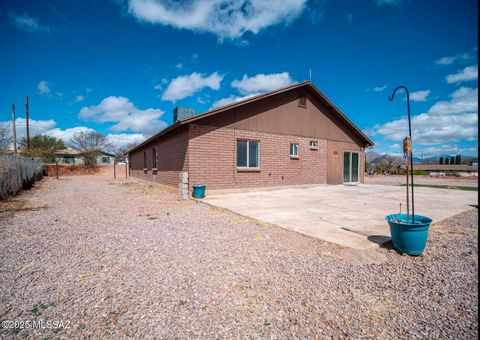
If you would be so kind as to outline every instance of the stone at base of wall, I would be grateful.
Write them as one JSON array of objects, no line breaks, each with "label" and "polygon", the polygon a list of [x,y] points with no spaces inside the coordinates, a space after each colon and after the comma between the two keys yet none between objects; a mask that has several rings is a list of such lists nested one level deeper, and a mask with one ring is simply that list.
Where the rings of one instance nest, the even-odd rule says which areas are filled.
[{"label": "stone at base of wall", "polygon": [[180,172],[179,175],[178,192],[179,198],[180,200],[184,200],[188,199],[188,172]]}]

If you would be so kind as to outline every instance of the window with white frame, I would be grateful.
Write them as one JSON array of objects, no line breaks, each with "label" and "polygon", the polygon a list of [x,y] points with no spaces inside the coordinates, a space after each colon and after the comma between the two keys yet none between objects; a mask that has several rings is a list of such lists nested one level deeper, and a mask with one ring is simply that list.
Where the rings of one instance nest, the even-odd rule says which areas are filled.
[{"label": "window with white frame", "polygon": [[237,140],[237,168],[251,168],[255,169],[255,168],[259,169],[259,141],[255,140]]},{"label": "window with white frame", "polygon": [[299,144],[297,143],[291,143],[290,146],[290,157],[294,158],[298,158],[298,150]]},{"label": "window with white frame", "polygon": [[311,140],[310,143],[310,149],[312,149],[317,150],[318,148],[318,141],[314,140]]},{"label": "window with white frame", "polygon": [[147,157],[147,151],[144,151],[143,154],[143,168],[146,170],[148,166]]},{"label": "window with white frame", "polygon": [[155,147],[153,148],[152,149],[152,169],[157,169],[157,148]]}]

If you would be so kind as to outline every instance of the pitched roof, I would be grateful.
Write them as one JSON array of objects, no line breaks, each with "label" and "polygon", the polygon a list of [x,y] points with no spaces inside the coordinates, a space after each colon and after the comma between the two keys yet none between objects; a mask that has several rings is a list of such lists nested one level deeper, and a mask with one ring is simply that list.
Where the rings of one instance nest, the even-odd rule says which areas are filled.
[{"label": "pitched roof", "polygon": [[453,165],[447,164],[414,164],[413,167],[414,170],[436,171],[478,171],[478,166],[472,166],[464,164],[451,164]]},{"label": "pitched roof", "polygon": [[[58,156],[63,155],[78,155],[82,154],[82,151],[71,148],[65,148],[67,149],[56,150],[54,154]],[[100,150],[102,155],[106,155],[111,157],[115,157],[115,155],[111,153],[101,150]]]},{"label": "pitched roof", "polygon": [[152,136],[143,142],[130,149],[127,153],[132,152],[159,137],[179,127],[196,121],[225,111],[234,108],[258,101],[262,99],[303,87],[309,87],[321,100],[327,104],[327,108],[331,109],[343,121],[364,141],[366,146],[373,146],[374,144],[362,131],[325,96],[311,81],[304,81],[263,94],[252,97],[226,105],[218,107],[200,114],[185,118],[176,122]]}]

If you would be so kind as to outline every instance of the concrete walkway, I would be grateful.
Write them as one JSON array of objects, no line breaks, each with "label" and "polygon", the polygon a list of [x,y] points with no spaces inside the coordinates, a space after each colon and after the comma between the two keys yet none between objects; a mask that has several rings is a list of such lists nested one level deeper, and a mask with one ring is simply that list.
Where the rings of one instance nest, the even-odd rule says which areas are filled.
[{"label": "concrete walkway", "polygon": [[[386,214],[397,213],[401,202],[405,213],[405,187],[378,185],[339,186],[320,185],[316,186],[297,188],[287,188],[276,190],[223,194],[207,195],[204,201],[212,205],[228,209],[243,215],[273,224],[346,247],[364,250],[374,248],[390,238],[390,234],[388,225],[384,218]],[[435,222],[469,209],[478,204],[477,191],[467,191],[417,187],[415,191],[416,214],[429,216]]]}]

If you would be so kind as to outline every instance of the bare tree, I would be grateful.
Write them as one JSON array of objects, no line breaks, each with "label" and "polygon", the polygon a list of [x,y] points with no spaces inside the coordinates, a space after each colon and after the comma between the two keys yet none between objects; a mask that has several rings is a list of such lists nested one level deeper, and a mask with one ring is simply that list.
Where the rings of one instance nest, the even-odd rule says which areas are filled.
[{"label": "bare tree", "polygon": [[0,125],[0,151],[6,151],[12,143],[11,136],[9,129],[5,126],[4,125]]},{"label": "bare tree", "polygon": [[93,166],[97,165],[97,159],[101,154],[102,152],[111,148],[111,146],[109,138],[97,132],[93,131],[87,132],[81,132],[73,135],[71,142],[72,147],[79,152],[84,159],[86,165]]},{"label": "bare tree", "polygon": [[380,162],[380,163],[376,165],[376,171],[383,173],[394,174],[398,172],[398,167],[400,166],[399,162],[395,157],[387,156]]},{"label": "bare tree", "polygon": [[114,153],[115,155],[116,161],[121,161],[125,160],[125,156],[127,152],[137,145],[139,143],[133,142],[132,142],[122,147],[116,148]]}]

